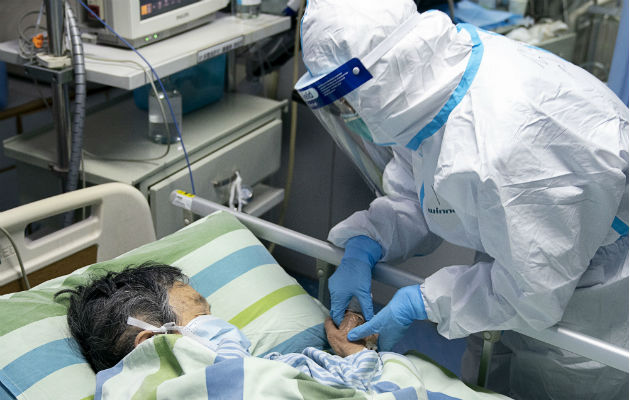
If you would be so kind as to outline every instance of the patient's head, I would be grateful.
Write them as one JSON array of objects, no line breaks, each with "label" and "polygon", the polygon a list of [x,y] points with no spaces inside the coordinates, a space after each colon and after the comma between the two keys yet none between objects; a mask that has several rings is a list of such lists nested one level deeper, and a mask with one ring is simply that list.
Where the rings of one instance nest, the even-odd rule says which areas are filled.
[{"label": "patient's head", "polygon": [[154,334],[150,331],[144,330],[127,324],[127,317],[133,317],[158,327],[169,322],[174,322],[178,325],[185,325],[196,316],[210,313],[210,308],[206,300],[188,284],[188,278],[177,267],[149,262],[136,267],[130,266],[120,272],[110,272],[86,285],[58,292],[56,296],[66,293],[70,294],[67,319],[71,334],[79,344],[84,356],[96,372],[114,366],[141,342]]}]

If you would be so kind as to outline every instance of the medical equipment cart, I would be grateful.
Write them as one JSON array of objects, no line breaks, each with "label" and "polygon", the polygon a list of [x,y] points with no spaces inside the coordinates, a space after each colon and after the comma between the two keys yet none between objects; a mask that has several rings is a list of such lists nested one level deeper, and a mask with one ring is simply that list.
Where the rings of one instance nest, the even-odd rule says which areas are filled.
[{"label": "medical equipment cart", "polygon": [[[198,194],[223,202],[229,193],[229,186],[238,170],[244,184],[253,186],[253,198],[245,210],[259,216],[283,200],[283,190],[269,187],[258,183],[279,169],[283,112],[287,103],[228,91],[220,101],[184,116],[182,132]],[[141,162],[115,161],[122,159],[148,159],[161,157],[167,146],[152,143],[147,137],[147,114],[136,108],[129,94],[110,101],[87,113],[84,131],[84,150],[96,155],[84,157],[85,181],[89,184],[124,182],[136,187],[149,199],[157,236],[162,237],[182,227],[184,223],[181,215],[168,204],[168,195],[173,188],[190,184],[185,157],[180,143],[173,144],[165,158]],[[257,19],[245,20],[219,13],[213,22],[171,38],[143,47],[141,52],[162,78],[232,50],[289,29],[290,18],[261,14]],[[55,128],[49,127],[37,131],[4,140],[4,154],[16,160],[20,202],[25,203],[57,194],[59,185],[57,176],[49,167],[57,162]],[[88,81],[128,90],[147,84],[146,72],[135,63],[140,59],[131,50],[84,43],[86,74]],[[0,43],[0,60],[20,65],[16,41]],[[97,55],[99,59],[119,60],[115,62],[95,61],[89,55]]]}]

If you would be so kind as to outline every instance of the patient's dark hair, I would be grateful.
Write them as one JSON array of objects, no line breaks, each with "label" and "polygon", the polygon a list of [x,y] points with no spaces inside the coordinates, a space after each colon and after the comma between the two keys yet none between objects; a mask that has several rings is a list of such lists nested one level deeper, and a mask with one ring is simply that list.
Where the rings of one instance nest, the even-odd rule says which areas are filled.
[{"label": "patient's dark hair", "polygon": [[176,282],[187,283],[188,279],[177,267],[151,262],[147,262],[137,267],[129,266],[121,272],[110,272],[86,285],[60,291],[55,296],[70,294],[67,321],[72,335],[79,345],[82,353],[92,368],[97,372],[114,366],[126,355],[134,349],[134,339],[141,329],[127,324],[127,318],[131,316],[158,327],[168,322],[177,322],[177,317],[168,300],[168,292]]}]

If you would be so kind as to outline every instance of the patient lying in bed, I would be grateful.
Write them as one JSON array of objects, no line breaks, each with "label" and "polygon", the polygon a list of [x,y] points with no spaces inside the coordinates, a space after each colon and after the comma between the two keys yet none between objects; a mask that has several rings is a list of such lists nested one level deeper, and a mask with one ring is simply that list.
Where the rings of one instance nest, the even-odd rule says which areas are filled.
[{"label": "patient lying in bed", "polygon": [[[114,367],[130,352],[145,341],[160,333],[180,333],[204,345],[216,353],[215,363],[230,360],[252,357],[248,351],[250,342],[236,327],[211,315],[210,304],[188,284],[187,278],[178,268],[160,264],[146,263],[138,267],[126,269],[119,273],[111,272],[87,285],[61,291],[55,295],[70,294],[68,322],[72,335],[80,345],[82,353],[95,371],[99,371]],[[367,349],[364,342],[349,342],[346,337],[349,330],[364,322],[362,316],[349,311],[338,329],[330,318],[324,323],[329,342],[336,355],[310,347],[299,353],[282,354],[278,353],[267,354],[263,358],[284,363],[326,385],[351,387],[363,391],[369,391],[375,376],[381,375],[383,364],[377,352]]]},{"label": "patient lying in bed", "polygon": [[382,400],[394,398],[415,399],[464,399],[469,400],[506,399],[502,396],[475,391],[417,354],[405,355],[367,350],[364,343],[353,343],[346,340],[347,331],[362,322],[362,318],[349,312],[338,329],[331,320],[325,322],[326,335],[337,356],[308,346],[300,353],[269,353],[261,357],[254,357],[248,352],[249,341],[236,327],[211,315],[208,302],[188,284],[188,278],[177,268],[166,265],[144,264],[135,268],[128,268],[119,273],[110,272],[86,285],[58,292],[56,296],[70,295],[67,319],[70,331],[87,361],[97,373],[94,400],[117,399],[232,399],[254,400],[323,399],[352,400],[365,399]]}]

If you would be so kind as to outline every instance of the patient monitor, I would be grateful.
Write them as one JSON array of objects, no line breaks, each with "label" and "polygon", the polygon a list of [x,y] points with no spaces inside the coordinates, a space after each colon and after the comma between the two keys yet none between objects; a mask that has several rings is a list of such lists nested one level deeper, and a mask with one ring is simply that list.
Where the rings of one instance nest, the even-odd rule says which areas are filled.
[{"label": "patient monitor", "polygon": [[[118,34],[134,46],[138,47],[158,41],[196,27],[211,21],[215,12],[223,8],[228,4],[229,0],[86,0],[82,1],[97,15],[113,28]],[[99,43],[125,47],[124,43],[108,30],[92,15],[79,5],[77,0],[77,6],[74,10],[80,10],[79,17],[83,30],[95,34]]]}]

